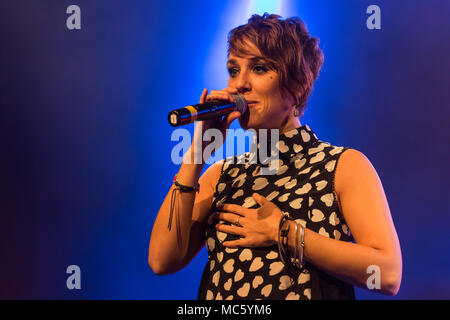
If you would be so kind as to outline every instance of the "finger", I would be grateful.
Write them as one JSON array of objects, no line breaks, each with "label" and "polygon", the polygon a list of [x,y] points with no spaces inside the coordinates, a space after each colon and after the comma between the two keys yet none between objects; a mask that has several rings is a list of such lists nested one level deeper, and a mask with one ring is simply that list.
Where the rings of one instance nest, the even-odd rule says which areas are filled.
[{"label": "finger", "polygon": [[230,248],[237,247],[250,247],[249,243],[248,242],[245,238],[241,238],[241,239],[230,241],[226,241],[221,244],[226,247],[232,247]]},{"label": "finger", "polygon": [[226,88],[225,88],[222,90],[231,93],[229,94],[234,94],[234,95],[238,94],[238,90],[236,88],[228,87]]},{"label": "finger", "polygon": [[253,193],[252,196],[257,203],[261,206],[265,205],[266,204],[271,202],[268,200],[263,196],[257,193]]},{"label": "finger", "polygon": [[215,227],[216,230],[222,232],[229,234],[240,236],[243,236],[243,228],[229,225],[221,224],[217,224]]},{"label": "finger", "polygon": [[212,90],[208,96],[206,97],[207,101],[214,100],[223,100],[227,101],[234,102],[234,100],[230,93],[223,91]]},{"label": "finger", "polygon": [[231,123],[235,120],[240,117],[241,113],[238,111],[234,111],[223,118],[222,122],[220,124],[220,129],[225,131],[228,130],[231,125]]},{"label": "finger", "polygon": [[218,212],[213,215],[213,219],[226,221],[234,225],[235,225],[239,218],[239,224],[242,225],[242,220],[244,219],[242,216],[232,213]]},{"label": "finger", "polygon": [[199,103],[204,103],[206,102],[206,98],[208,93],[208,90],[205,88],[202,93],[200,99]]},{"label": "finger", "polygon": [[247,209],[241,206],[233,204],[223,204],[220,209],[220,210],[224,211],[238,214],[242,216],[246,216],[246,211]]},{"label": "finger", "polygon": [[206,102],[211,101],[217,100],[220,101],[224,101],[233,103],[234,101],[234,100],[231,96],[218,94],[214,94],[214,95],[211,94],[206,97]]},{"label": "finger", "polygon": [[225,127],[227,129],[229,128],[232,122],[241,116],[241,113],[238,111],[232,111],[227,117]]}]

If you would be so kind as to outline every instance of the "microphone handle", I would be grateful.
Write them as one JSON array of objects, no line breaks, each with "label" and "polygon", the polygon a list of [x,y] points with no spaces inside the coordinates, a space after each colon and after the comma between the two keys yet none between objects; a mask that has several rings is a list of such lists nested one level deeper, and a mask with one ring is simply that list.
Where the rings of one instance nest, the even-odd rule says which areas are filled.
[{"label": "microphone handle", "polygon": [[186,106],[186,107],[171,111],[168,116],[169,123],[175,127],[191,123],[195,121],[200,121],[212,119],[221,117],[230,113],[237,110],[235,102],[213,100],[205,103],[192,105],[193,106]]}]

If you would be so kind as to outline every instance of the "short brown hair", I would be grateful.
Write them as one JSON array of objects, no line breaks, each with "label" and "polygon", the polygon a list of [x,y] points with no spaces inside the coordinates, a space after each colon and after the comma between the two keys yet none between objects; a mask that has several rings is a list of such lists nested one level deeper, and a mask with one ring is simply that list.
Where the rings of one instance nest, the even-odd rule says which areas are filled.
[{"label": "short brown hair", "polygon": [[262,16],[255,14],[249,19],[247,24],[239,26],[231,30],[228,36],[228,55],[231,53],[238,55],[248,54],[245,50],[245,42],[249,41],[257,47],[266,59],[268,59],[273,64],[280,76],[280,87],[292,95],[301,114],[303,114],[308,99],[311,93],[314,83],[317,78],[324,59],[322,51],[318,45],[319,39],[315,37],[311,37],[303,21],[297,17],[293,17],[282,20],[279,15],[264,13]]}]

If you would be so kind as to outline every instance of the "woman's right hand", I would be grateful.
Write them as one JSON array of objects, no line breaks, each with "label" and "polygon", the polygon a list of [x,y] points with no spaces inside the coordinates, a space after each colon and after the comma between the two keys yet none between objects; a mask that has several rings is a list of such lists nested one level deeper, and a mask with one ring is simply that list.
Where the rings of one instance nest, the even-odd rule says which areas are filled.
[{"label": "woman's right hand", "polygon": [[[220,130],[222,136],[223,142],[225,142],[226,132],[233,121],[241,116],[240,111],[234,111],[220,119],[215,119],[200,121],[195,124],[194,136],[190,150],[192,155],[196,154],[196,159],[202,159],[202,163],[206,162],[207,159],[203,159],[203,152],[206,146],[212,142],[210,141],[203,141],[205,131],[212,128]],[[222,90],[212,90],[208,95],[208,90],[204,89],[201,95],[199,103],[204,103],[213,100],[220,100],[234,102],[234,100],[231,95],[238,94],[237,89],[231,88],[226,88]]]}]

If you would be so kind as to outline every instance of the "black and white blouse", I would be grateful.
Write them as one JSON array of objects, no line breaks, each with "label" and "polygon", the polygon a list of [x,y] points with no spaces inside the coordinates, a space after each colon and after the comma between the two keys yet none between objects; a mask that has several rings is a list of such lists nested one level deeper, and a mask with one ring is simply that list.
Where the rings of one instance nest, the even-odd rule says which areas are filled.
[{"label": "black and white blouse", "polygon": [[[254,155],[250,152],[225,159],[220,178],[216,187],[210,214],[217,211],[216,206],[224,203],[235,204],[248,208],[259,208],[251,193],[258,192],[303,226],[326,237],[344,241],[354,241],[338,205],[334,184],[335,172],[340,155],[348,148],[334,146],[329,143],[320,141],[307,124],[279,136],[277,147],[279,151],[279,166],[275,175],[261,175],[261,164],[248,161]],[[206,242],[208,253],[208,261],[204,270],[198,294],[198,299],[354,299],[353,287],[326,274],[307,262],[302,271],[289,264],[284,265],[279,256],[277,246],[262,248],[225,248],[221,242],[237,239],[237,236],[217,231],[215,227],[216,220],[209,219],[206,231]]]}]

